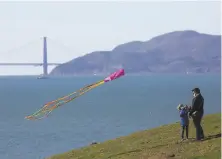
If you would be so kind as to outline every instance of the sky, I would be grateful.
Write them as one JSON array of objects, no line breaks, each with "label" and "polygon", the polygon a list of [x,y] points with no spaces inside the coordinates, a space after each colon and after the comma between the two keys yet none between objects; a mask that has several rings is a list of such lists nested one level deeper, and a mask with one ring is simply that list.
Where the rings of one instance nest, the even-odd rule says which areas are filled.
[{"label": "sky", "polygon": [[[109,2],[103,1],[91,2],[93,1],[83,2],[72,1],[62,2],[46,2],[42,1],[36,2],[0,2],[0,63],[23,62],[42,62],[43,36],[48,37],[48,62],[54,62],[63,63],[72,60],[72,59],[94,51],[111,50],[117,45],[136,40],[145,41],[162,34],[169,32],[181,30],[194,30],[203,33],[218,35],[221,34],[221,1],[164,1],[152,1],[124,1],[120,2],[116,1]],[[42,67],[6,66],[0,66],[0,75],[37,75],[42,73]],[[49,67],[49,71],[53,68],[54,67]]]}]

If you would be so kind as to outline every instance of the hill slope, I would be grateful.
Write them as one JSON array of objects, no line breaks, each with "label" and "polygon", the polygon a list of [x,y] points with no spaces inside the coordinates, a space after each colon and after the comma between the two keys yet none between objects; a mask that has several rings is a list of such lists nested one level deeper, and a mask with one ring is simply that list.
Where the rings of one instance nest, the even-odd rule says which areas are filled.
[{"label": "hill slope", "polygon": [[[206,138],[204,141],[198,142],[193,142],[191,139],[183,142],[179,142],[180,127],[179,123],[169,125],[165,125],[154,129],[138,132],[125,137],[122,137],[99,144],[93,145],[76,150],[71,151],[66,153],[53,156],[47,159],[121,159],[164,159],[168,158],[185,159],[221,159],[221,114],[214,114],[212,115],[208,115],[204,117],[203,126],[205,132]],[[190,136],[194,138],[195,131],[192,123],[190,126]]]},{"label": "hill slope", "polygon": [[118,68],[124,68],[128,74],[155,73],[182,73],[191,72],[195,73],[216,72],[220,72],[221,52],[220,53],[221,43],[221,36],[215,35],[201,34],[197,32],[188,30],[189,31],[177,31],[169,33],[155,37],[148,41],[135,41],[119,45],[110,51],[98,51],[87,54],[84,56],[76,58],[70,61],[59,66],[52,70],[51,75],[80,75],[84,74],[91,75],[95,73],[98,74],[107,74],[112,72]]}]

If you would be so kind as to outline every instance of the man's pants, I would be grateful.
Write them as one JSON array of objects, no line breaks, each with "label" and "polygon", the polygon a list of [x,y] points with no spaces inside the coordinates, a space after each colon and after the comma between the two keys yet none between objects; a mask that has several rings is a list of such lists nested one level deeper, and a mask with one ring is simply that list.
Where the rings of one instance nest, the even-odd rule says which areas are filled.
[{"label": "man's pants", "polygon": [[194,117],[193,115],[193,122],[196,129],[196,138],[197,140],[201,140],[201,138],[204,138],[204,133],[201,125],[201,121],[202,119],[203,113],[198,112]]},{"label": "man's pants", "polygon": [[186,126],[181,126],[181,137],[183,140],[184,136],[184,131],[186,131],[186,138],[188,138],[188,125]]}]

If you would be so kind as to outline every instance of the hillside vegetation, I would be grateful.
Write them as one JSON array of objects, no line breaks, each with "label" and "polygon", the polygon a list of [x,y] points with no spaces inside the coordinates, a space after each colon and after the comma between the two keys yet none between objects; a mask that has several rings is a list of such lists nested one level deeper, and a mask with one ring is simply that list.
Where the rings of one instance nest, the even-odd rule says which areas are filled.
[{"label": "hillside vegetation", "polygon": [[186,141],[180,142],[180,126],[178,122],[174,124],[165,125],[160,127],[149,130],[134,133],[128,136],[116,138],[116,139],[93,145],[74,150],[61,154],[56,155],[48,158],[49,159],[165,159],[169,158],[182,159],[221,159],[221,113],[205,116],[202,123],[205,133],[206,138],[202,141],[198,142],[193,140],[195,136],[195,130],[192,122],[190,122],[190,139]]}]

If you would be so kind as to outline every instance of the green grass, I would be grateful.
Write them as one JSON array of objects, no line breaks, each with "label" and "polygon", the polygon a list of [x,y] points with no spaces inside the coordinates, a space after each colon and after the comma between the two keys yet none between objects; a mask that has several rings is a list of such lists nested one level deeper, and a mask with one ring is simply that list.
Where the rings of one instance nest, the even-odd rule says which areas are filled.
[{"label": "green grass", "polygon": [[[125,137],[121,137],[98,144],[89,146],[79,149],[70,151],[65,153],[52,156],[47,159],[165,159],[169,158],[184,159],[220,159],[221,157],[221,114],[219,113],[205,116],[202,123],[205,132],[206,140],[199,142],[195,142],[191,140],[180,142],[180,127],[179,123],[172,124],[159,127],[154,129],[137,132]],[[195,138],[195,131],[192,121],[189,127],[190,128],[189,135],[191,138]]]}]

